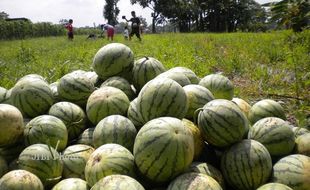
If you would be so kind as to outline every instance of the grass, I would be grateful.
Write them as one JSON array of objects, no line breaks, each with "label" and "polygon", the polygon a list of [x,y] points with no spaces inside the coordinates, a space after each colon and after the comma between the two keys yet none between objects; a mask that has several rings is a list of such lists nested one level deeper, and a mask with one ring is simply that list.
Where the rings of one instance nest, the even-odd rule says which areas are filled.
[{"label": "grass", "polygon": [[[151,56],[157,58],[168,68],[183,66],[190,68],[200,77],[212,73],[221,72],[232,80],[236,87],[235,95],[252,103],[263,98],[270,98],[283,101],[289,117],[298,125],[306,125],[306,117],[310,115],[310,46],[310,30],[298,35],[294,35],[289,31],[267,33],[247,33],[213,34],[205,33],[144,35],[141,44],[136,38],[132,41],[125,41],[121,35],[117,35],[115,41],[128,45],[133,50],[136,59],[145,56]],[[44,76],[51,83],[55,81],[68,72],[79,69],[90,70],[93,57],[98,50],[109,42],[104,39],[86,40],[86,36],[76,36],[73,42],[69,42],[65,37],[36,38],[32,39],[8,41],[0,41],[0,86],[10,89],[19,78],[27,74],[35,73]]]}]

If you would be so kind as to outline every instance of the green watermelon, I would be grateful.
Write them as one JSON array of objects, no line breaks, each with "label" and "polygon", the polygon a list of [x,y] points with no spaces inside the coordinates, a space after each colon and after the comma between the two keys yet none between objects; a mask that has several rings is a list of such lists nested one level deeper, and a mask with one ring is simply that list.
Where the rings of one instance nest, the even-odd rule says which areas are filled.
[{"label": "green watermelon", "polygon": [[1,130],[0,137],[0,147],[3,147],[11,145],[16,143],[22,135],[23,133],[24,128],[23,119],[22,113],[15,107],[7,104],[0,104],[0,132]]},{"label": "green watermelon", "polygon": [[274,164],[273,169],[272,178],[272,182],[280,183],[286,185],[295,190],[309,190],[310,188],[310,157],[304,155],[298,154],[295,154],[284,157]]},{"label": "green watermelon", "polygon": [[129,99],[129,100],[133,100],[136,96],[135,92],[134,91],[131,86],[131,85],[127,80],[123,78],[118,76],[113,76],[115,77],[111,77],[104,81],[101,85],[101,87],[105,86],[109,86],[117,88],[121,90],[126,94]]},{"label": "green watermelon", "polygon": [[272,170],[272,162],[271,157],[267,149],[260,143],[254,140],[247,139],[235,144],[228,149],[224,154],[221,159],[221,170],[224,177],[225,181],[233,187],[239,190],[253,190],[259,187],[267,182],[271,174]]},{"label": "green watermelon", "polygon": [[190,81],[191,84],[198,84],[200,80],[198,76],[191,70],[189,68],[183,67],[174,67],[170,69],[167,71],[174,73],[181,73],[185,75]]},{"label": "green watermelon", "polygon": [[91,122],[96,125],[97,124],[104,118],[110,115],[118,114],[121,115],[126,115],[130,102],[128,98],[124,92],[114,87],[105,86],[100,88],[92,93],[89,98],[87,102],[86,111],[88,117]]},{"label": "green watermelon", "polygon": [[198,125],[203,135],[205,140],[210,144],[219,147],[226,147],[231,145],[236,142],[241,141],[248,130],[248,121],[244,113],[240,110],[238,106],[228,100],[221,99],[218,99],[208,102],[199,113],[198,118]]},{"label": "green watermelon", "polygon": [[0,149],[0,156],[4,158],[8,163],[17,158],[18,158],[19,154],[25,149],[24,139],[22,137],[19,141],[9,146],[8,146],[1,148]]},{"label": "green watermelon", "polygon": [[7,90],[4,98],[1,103],[4,104],[8,104],[13,105],[11,99],[11,95],[13,88]]},{"label": "green watermelon", "polygon": [[222,190],[222,188],[218,183],[216,180],[209,176],[201,173],[186,173],[179,176],[170,183],[167,189],[168,190],[189,190],[193,189],[198,190]]},{"label": "green watermelon", "polygon": [[255,103],[251,108],[249,114],[249,119],[252,124],[253,124],[259,120],[266,117],[276,117],[286,120],[286,118],[283,107],[277,102],[273,100],[269,99],[264,99]]},{"label": "green watermelon", "polygon": [[113,115],[106,117],[99,122],[96,127],[93,134],[93,141],[94,147],[98,148],[99,147],[104,144],[112,143],[121,145],[126,148],[132,152],[135,138],[137,133],[137,131],[135,127],[131,121],[127,118],[123,116],[119,115]]},{"label": "green watermelon", "polygon": [[6,97],[7,89],[4,88],[0,86],[0,103],[4,102]]},{"label": "green watermelon", "polygon": [[250,129],[248,134],[248,138],[251,139],[255,140],[261,143],[266,147],[269,152],[271,156],[282,156],[290,154],[294,148],[295,144],[295,139],[294,134],[292,130],[288,125],[288,123],[283,120],[279,118],[273,117],[268,117],[257,121]]},{"label": "green watermelon", "polygon": [[59,94],[57,88],[57,87],[59,83],[58,80],[57,82],[51,83],[49,86],[52,92],[55,103],[56,102],[60,101],[59,100]]},{"label": "green watermelon", "polygon": [[83,107],[85,106],[88,98],[95,89],[94,85],[90,79],[85,75],[85,72],[78,71],[74,71],[74,72],[69,73],[60,78],[59,83],[58,81],[57,89],[59,96],[60,100],[74,103]]},{"label": "green watermelon", "polygon": [[162,63],[156,59],[151,57],[145,57],[135,61],[134,64],[132,72],[133,78],[133,84],[136,90],[139,92],[146,83],[153,79],[158,75],[166,70]]},{"label": "green watermelon", "polygon": [[84,171],[85,169],[86,163],[88,160],[90,156],[94,151],[95,149],[90,146],[86,145],[79,144],[75,144],[75,145],[68,146],[63,152],[62,156],[64,157],[62,158],[63,164],[63,178],[76,178],[85,179]]},{"label": "green watermelon", "polygon": [[43,144],[36,144],[26,147],[19,156],[18,161],[19,168],[23,170],[26,170],[34,174],[39,177],[43,184],[46,188],[52,187],[54,185],[62,178],[63,164],[59,154],[55,149],[47,145]]},{"label": "green watermelon", "polygon": [[25,170],[15,170],[11,171],[5,175],[0,179],[0,189],[3,190],[44,190],[43,184],[37,176]]},{"label": "green watermelon", "polygon": [[296,138],[297,138],[302,135],[305,134],[310,133],[310,131],[305,128],[299,127],[293,127],[292,129],[294,133],[295,137]]},{"label": "green watermelon", "polygon": [[158,75],[156,78],[167,78],[171,79],[175,81],[183,87],[183,86],[190,85],[191,83],[190,81],[185,74],[181,73],[176,73],[167,71],[165,72],[164,72]]},{"label": "green watermelon", "polygon": [[233,98],[232,101],[233,102],[237,104],[237,105],[243,112],[247,117],[247,119],[251,108],[250,104],[244,100],[240,98]]},{"label": "green watermelon", "polygon": [[220,74],[211,74],[206,76],[200,80],[199,85],[200,85],[206,88],[211,91],[211,92],[216,99],[223,99],[232,100],[234,93],[234,86],[232,82],[226,77]]},{"label": "green watermelon", "polygon": [[99,81],[99,78],[96,72],[92,71],[87,71],[89,72],[85,72],[84,74],[91,82],[91,84],[92,82],[94,86],[98,86],[97,85]]},{"label": "green watermelon", "polygon": [[67,178],[69,179],[65,179],[57,183],[52,189],[53,190],[89,190],[90,188],[87,184],[87,182],[81,179],[77,178]]},{"label": "green watermelon", "polygon": [[3,157],[0,156],[0,178],[6,173],[8,172],[8,165],[6,161]]},{"label": "green watermelon", "polygon": [[91,189],[92,190],[134,190],[144,190],[143,186],[137,181],[135,179],[125,175],[111,175],[106,177],[105,177],[97,182]]},{"label": "green watermelon", "polygon": [[56,117],[49,115],[42,115],[33,119],[25,126],[24,135],[26,145],[30,145],[40,143],[44,144],[48,144],[54,148],[56,148],[57,143],[58,145],[57,150],[62,150],[66,147],[68,140],[68,134],[67,129],[65,125],[61,120]]},{"label": "green watermelon", "polygon": [[50,107],[48,114],[56,117],[62,120],[66,126],[68,133],[68,140],[72,140],[76,138],[84,131],[86,127],[87,117],[83,109],[77,105],[73,103],[67,102],[59,102],[55,104]]},{"label": "green watermelon", "polygon": [[182,119],[186,115],[188,108],[188,103],[185,91],[183,89],[179,84],[171,79],[165,78],[157,78],[148,82],[141,90],[138,96],[137,105],[137,112],[141,113],[141,118],[144,124],[145,123],[155,118],[168,116],[177,118]]},{"label": "green watermelon", "polygon": [[300,154],[302,154],[310,157],[310,133],[307,133],[302,135],[297,138],[296,137],[295,143],[296,141],[295,149],[295,153]]},{"label": "green watermelon", "polygon": [[99,78],[106,79],[113,76],[120,76],[121,73],[125,70],[131,70],[133,66],[134,60],[134,55],[130,48],[127,46],[123,44],[119,43],[111,43],[104,46],[100,49],[98,51],[95,55],[93,60],[92,67],[99,77]]},{"label": "green watermelon", "polygon": [[141,115],[139,111],[138,110],[137,103],[138,99],[136,97],[135,99],[131,101],[127,112],[127,116],[130,121],[134,124],[137,129],[140,129],[143,125],[143,120]]},{"label": "green watermelon", "polygon": [[95,127],[91,127],[93,128],[88,128],[82,132],[82,134],[77,138],[76,143],[77,144],[83,144],[91,146],[93,146],[93,134]]},{"label": "green watermelon", "polygon": [[289,187],[285,185],[278,183],[269,183],[265,184],[257,189],[258,190],[294,190]]},{"label": "green watermelon", "polygon": [[136,137],[134,145],[134,154],[135,162],[140,173],[147,179],[157,183],[163,183],[169,181],[184,171],[192,162],[194,154],[194,143],[193,136],[188,128],[183,125],[182,121],[176,118],[168,117],[162,117],[151,120],[141,128]]},{"label": "green watermelon", "polygon": [[202,86],[198,85],[186,85],[188,86],[184,86],[183,88],[187,96],[187,99],[189,103],[189,107],[186,116],[186,118],[190,119],[194,118],[194,114],[197,109],[200,108],[201,108],[207,103],[214,99],[214,98],[211,92],[206,88]]},{"label": "green watermelon", "polygon": [[85,177],[88,184],[92,186],[105,176],[116,174],[134,176],[134,158],[131,152],[122,146],[117,144],[105,144],[96,149],[91,155],[89,159],[86,164],[85,171]]}]

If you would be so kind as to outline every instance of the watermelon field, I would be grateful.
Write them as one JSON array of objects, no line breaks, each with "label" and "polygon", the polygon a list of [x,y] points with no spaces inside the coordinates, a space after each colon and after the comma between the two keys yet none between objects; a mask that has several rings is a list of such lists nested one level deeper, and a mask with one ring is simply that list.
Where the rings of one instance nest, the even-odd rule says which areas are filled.
[{"label": "watermelon field", "polygon": [[136,39],[127,42],[121,35],[117,35],[113,43],[101,38],[87,40],[87,36],[77,35],[72,42],[64,37],[50,37],[5,41],[0,42],[0,190],[64,190],[192,190],[196,189],[207,190],[306,190],[310,188],[310,30],[299,33],[288,31],[276,31],[268,33],[181,33],[143,34],[141,43]]}]

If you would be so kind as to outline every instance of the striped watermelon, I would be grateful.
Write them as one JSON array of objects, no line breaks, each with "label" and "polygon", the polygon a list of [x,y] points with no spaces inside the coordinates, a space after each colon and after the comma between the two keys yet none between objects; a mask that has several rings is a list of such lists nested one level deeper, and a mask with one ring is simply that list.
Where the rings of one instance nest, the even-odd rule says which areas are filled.
[{"label": "striped watermelon", "polygon": [[95,129],[95,127],[91,127],[93,128],[88,128],[82,132],[82,133],[77,139],[75,143],[78,144],[82,144],[86,145],[93,146],[93,133]]},{"label": "striped watermelon", "polygon": [[134,64],[132,72],[133,78],[133,84],[137,91],[139,92],[146,83],[154,78],[161,73],[165,72],[166,69],[164,67],[161,62],[154,58],[150,57],[145,57],[135,61]]},{"label": "striped watermelon", "polygon": [[253,190],[266,183],[268,180],[272,171],[272,162],[271,157],[267,149],[260,143],[254,140],[247,139],[235,144],[228,149],[224,154],[221,159],[221,170],[224,177],[225,181],[233,187],[239,190]]},{"label": "striped watermelon", "polygon": [[178,73],[182,73],[189,79],[191,84],[198,84],[200,80],[198,76],[191,70],[189,68],[183,67],[176,67],[172,68],[168,70],[169,72]]},{"label": "striped watermelon", "polygon": [[161,117],[168,116],[174,117],[182,119],[186,115],[188,108],[188,103],[186,95],[182,87],[176,82],[171,79],[161,78],[157,78],[148,82],[142,89],[139,94],[137,102],[137,112],[140,112],[143,123],[145,123],[155,118]]},{"label": "striped watermelon", "polygon": [[25,149],[22,152],[19,156],[18,161],[19,168],[23,170],[26,170],[34,174],[39,177],[45,187],[51,187],[58,182],[61,178],[62,177],[63,165],[62,161],[61,161],[59,153],[53,148],[47,145],[43,144],[35,144],[30,146],[29,146]]},{"label": "striped watermelon", "polygon": [[189,129],[184,126],[180,119],[169,117],[160,117],[152,120],[147,123],[141,128],[136,137],[134,145],[134,154],[135,162],[139,171],[145,178],[157,183],[162,183],[167,182],[184,171],[192,162],[194,154],[194,144],[193,137]]},{"label": "striped watermelon", "polygon": [[269,117],[258,120],[252,127],[251,127],[248,134],[248,138],[251,139],[255,140],[261,143],[266,147],[269,152],[271,156],[282,156],[290,154],[294,148],[295,144],[295,139],[294,134],[292,130],[289,126],[288,123],[283,120],[279,118],[273,117]]},{"label": "striped watermelon", "polygon": [[0,86],[0,103],[4,102],[4,101],[6,97],[7,89],[4,88]]},{"label": "striped watermelon", "polygon": [[97,85],[99,81],[99,77],[96,72],[92,71],[87,71],[89,72],[85,72],[84,74],[91,82],[94,86],[98,86]]},{"label": "striped watermelon", "polygon": [[203,86],[209,90],[210,90],[213,95],[216,99],[223,99],[232,100],[234,93],[234,86],[232,82],[226,77],[220,74],[211,74],[206,76],[200,80],[199,85]]},{"label": "striped watermelon", "polygon": [[3,147],[11,145],[16,143],[22,135],[23,133],[24,128],[23,119],[22,113],[15,107],[7,104],[0,104],[0,132],[1,130],[0,137],[0,147]]},{"label": "striped watermelon", "polygon": [[25,76],[25,77],[17,81],[17,82],[13,88],[11,94],[10,101],[11,99],[12,104],[20,110],[24,116],[32,118],[43,114],[47,112],[50,107],[54,102],[54,97],[49,85],[45,80],[38,78],[34,78]]},{"label": "striped watermelon", "polygon": [[194,142],[194,160],[198,160],[203,150],[204,146],[204,140],[202,135],[197,125],[196,125],[191,121],[187,119],[182,119],[182,124],[190,130],[193,136]]},{"label": "striped watermelon", "polygon": [[88,160],[90,156],[94,151],[95,149],[88,145],[76,144],[77,145],[72,145],[67,147],[63,152],[62,157],[63,155],[62,161],[63,159],[63,178],[76,178],[85,179],[84,171],[85,169],[86,163]]},{"label": "striped watermelon", "polygon": [[251,106],[244,100],[240,98],[234,98],[233,97],[232,102],[236,103],[241,110],[247,117],[248,119],[249,112],[251,108]]},{"label": "striped watermelon", "polygon": [[57,88],[57,87],[59,83],[58,81],[53,83],[52,83],[49,85],[53,95],[54,101],[57,102],[59,101],[59,94]]},{"label": "striped watermelon", "polygon": [[56,148],[57,143],[58,145],[57,150],[62,150],[66,147],[68,140],[68,134],[67,129],[65,125],[61,120],[56,117],[49,115],[42,115],[33,119],[25,126],[24,135],[26,145],[30,145],[40,143],[44,144],[48,144],[54,148]]},{"label": "striped watermelon", "polygon": [[75,71],[70,73],[69,73],[60,78],[59,82],[57,86],[57,90],[59,95],[60,100],[74,103],[83,107],[86,105],[87,100],[90,95],[95,89],[94,85],[90,79],[84,74],[86,72]]},{"label": "striped watermelon", "polygon": [[132,121],[132,122],[138,130],[139,129],[143,126],[143,120],[141,115],[139,111],[138,110],[137,103],[138,99],[136,98],[132,101],[131,101],[128,109],[127,114],[128,119]]},{"label": "striped watermelon", "polygon": [[67,178],[69,179],[65,179],[57,183],[52,189],[53,190],[88,190],[90,189],[88,185],[87,186],[87,182],[81,179],[77,178]]},{"label": "striped watermelon", "polygon": [[209,176],[201,173],[186,173],[179,176],[170,183],[167,189],[168,190],[189,190],[193,189],[198,190],[222,190],[221,186],[220,186],[216,180]]},{"label": "striped watermelon", "polygon": [[105,144],[96,149],[91,155],[89,159],[86,164],[85,171],[85,176],[86,180],[90,186],[92,186],[105,176],[116,174],[134,176],[134,158],[131,152],[122,146],[117,144]]},{"label": "striped watermelon", "polygon": [[295,152],[298,154],[302,154],[310,157],[310,133],[307,133],[302,135],[297,138],[296,139]]},{"label": "striped watermelon", "polygon": [[206,88],[202,86],[198,85],[186,85],[188,86],[184,86],[183,88],[187,96],[187,99],[189,103],[189,107],[187,112],[186,117],[187,118],[191,119],[194,118],[194,113],[198,108],[202,108],[205,104],[214,99],[214,98],[211,92]]},{"label": "striped watermelon", "polygon": [[135,138],[137,133],[137,131],[135,127],[131,121],[127,118],[123,116],[119,115],[113,115],[106,117],[99,122],[96,127],[93,134],[93,141],[94,147],[98,148],[102,145],[110,143],[118,144],[121,145],[126,148],[132,152]]},{"label": "striped watermelon", "polygon": [[104,46],[100,49],[98,51],[95,55],[93,60],[92,67],[97,74],[98,74],[99,78],[106,79],[113,76],[117,76],[125,70],[131,70],[133,66],[134,60],[134,55],[130,48],[127,46],[123,44],[117,43],[111,43]]},{"label": "striped watermelon", "polygon": [[257,190],[294,190],[289,187],[280,183],[269,183],[267,184],[266,184],[258,188]]},{"label": "striped watermelon", "polygon": [[286,120],[286,118],[283,107],[277,102],[273,100],[269,99],[263,99],[263,100],[256,102],[251,108],[249,114],[249,119],[252,124],[253,124],[259,120],[266,117],[276,117]]},{"label": "striped watermelon", "polygon": [[297,127],[293,127],[292,129],[294,133],[295,137],[296,138],[297,138],[302,135],[305,134],[310,133],[310,131],[305,128]]},{"label": "striped watermelon", "polygon": [[193,162],[187,171],[185,172],[189,173],[193,172],[205,174],[211,177],[217,181],[222,188],[223,189],[225,189],[225,182],[222,174],[221,171],[216,168],[210,164],[201,162]]},{"label": "striped watermelon", "polygon": [[100,88],[92,93],[87,102],[86,111],[88,117],[91,122],[96,125],[97,124],[104,118],[110,115],[118,114],[121,115],[126,115],[130,102],[128,98],[124,92],[114,87],[110,87],[106,86]]},{"label": "striped watermelon", "polygon": [[101,87],[105,86],[109,86],[117,88],[121,90],[126,94],[129,99],[129,100],[133,100],[136,96],[136,95],[132,88],[130,83],[125,79],[121,77],[117,76],[113,76],[115,77],[111,77],[104,81],[101,85]]},{"label": "striped watermelon", "polygon": [[29,81],[44,80],[45,82],[45,78],[43,76],[36,74],[29,74],[27,75],[26,75],[19,79],[20,80],[29,80]]},{"label": "striped watermelon", "polygon": [[48,114],[56,117],[62,120],[64,123],[67,129],[68,133],[68,140],[72,140],[76,138],[85,130],[86,126],[87,118],[85,113],[83,109],[77,105],[73,103],[67,102],[59,102],[55,104],[50,107]]},{"label": "striped watermelon", "polygon": [[3,190],[44,190],[43,184],[37,176],[25,170],[15,170],[11,171],[5,175],[0,179],[0,189]]},{"label": "striped watermelon", "polygon": [[12,87],[11,89],[9,89],[7,90],[4,98],[1,103],[4,104],[8,104],[13,105],[11,99],[11,93],[13,89]]},{"label": "striped watermelon", "polygon": [[143,186],[137,181],[135,179],[125,175],[111,175],[106,177],[105,177],[97,182],[91,189],[92,190],[134,190],[144,190]]},{"label": "striped watermelon", "polygon": [[298,154],[294,154],[285,157],[281,159],[273,166],[273,170],[272,181],[277,183],[281,183],[288,186],[293,189],[296,190],[309,190],[310,188],[310,157],[304,155]]},{"label": "striped watermelon", "polygon": [[175,81],[183,87],[183,86],[190,85],[191,83],[190,81],[185,74],[181,73],[176,73],[167,71],[165,72],[164,72],[158,75],[156,78],[167,78],[171,79]]},{"label": "striped watermelon", "polygon": [[3,157],[0,156],[0,178],[6,173],[8,172],[8,165],[6,161]]},{"label": "striped watermelon", "polygon": [[239,108],[239,107],[230,101],[222,99],[219,99],[208,102],[203,108],[200,112],[198,116],[198,125],[203,135],[205,140],[210,144],[219,147],[226,147],[231,145],[236,142],[241,141],[248,130],[248,121],[245,115]]}]

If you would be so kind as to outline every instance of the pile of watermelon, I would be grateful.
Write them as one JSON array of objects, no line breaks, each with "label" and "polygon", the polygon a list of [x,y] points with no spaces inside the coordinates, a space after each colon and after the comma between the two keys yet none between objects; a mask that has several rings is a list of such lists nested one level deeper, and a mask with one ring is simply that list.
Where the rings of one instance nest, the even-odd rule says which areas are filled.
[{"label": "pile of watermelon", "polygon": [[200,79],[190,68],[177,67],[167,70],[159,60],[151,57],[146,57],[135,60],[134,54],[130,48],[121,43],[112,43],[103,47],[95,54],[92,65],[92,71],[77,70],[67,74],[50,85],[41,75],[29,74],[19,79],[11,89],[0,88],[0,190],[41,190],[45,189],[60,190],[64,189],[69,190],[153,190],[157,189],[180,190],[256,190],[290,190],[310,190],[310,129],[294,126],[288,122],[282,105],[274,100],[265,99],[255,102],[251,105],[244,100],[234,96],[234,85],[224,74],[209,74]]}]

